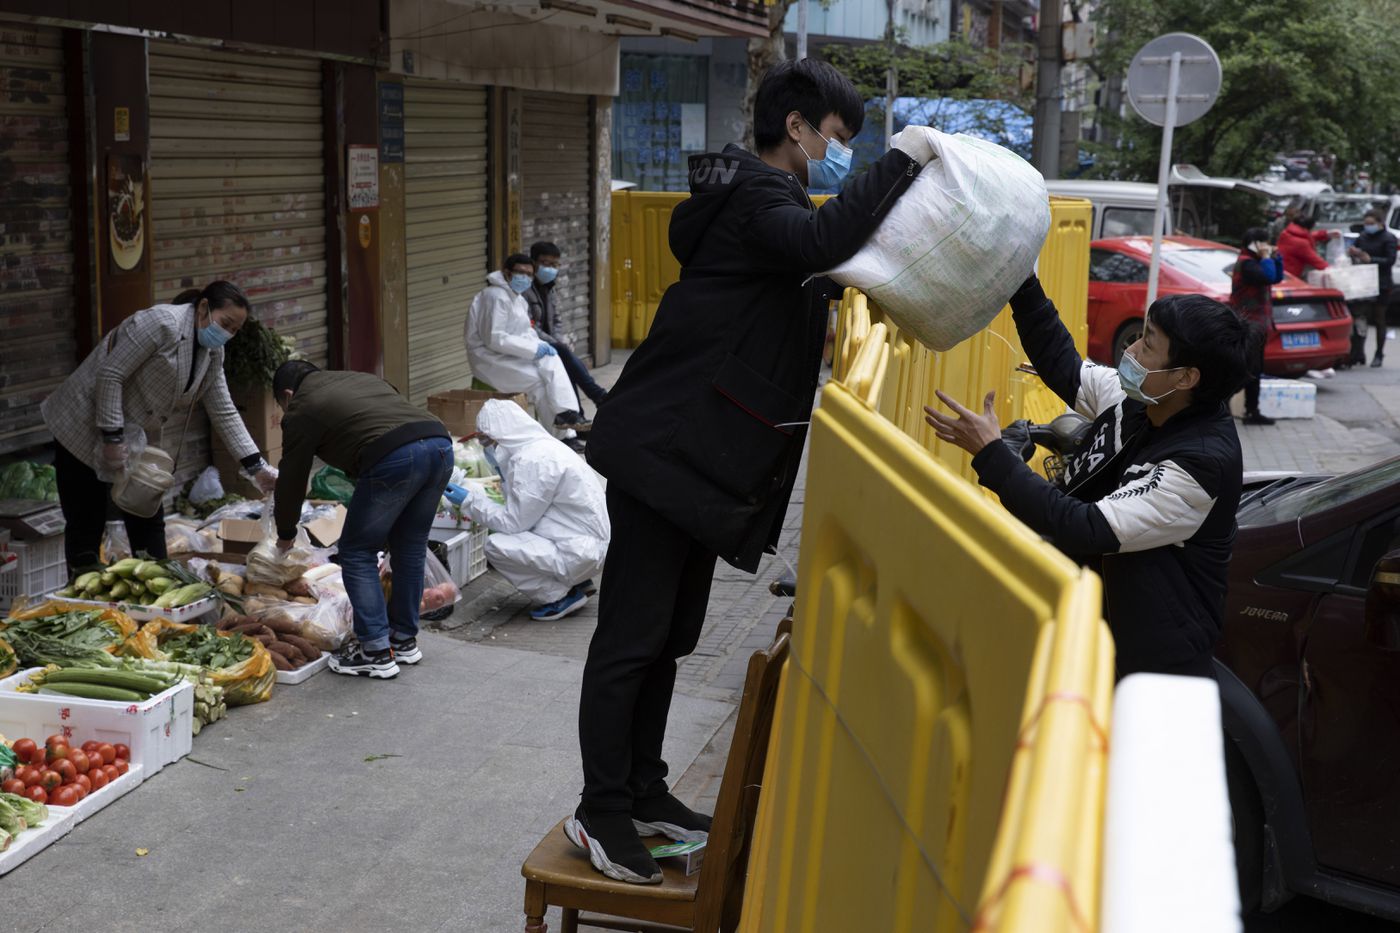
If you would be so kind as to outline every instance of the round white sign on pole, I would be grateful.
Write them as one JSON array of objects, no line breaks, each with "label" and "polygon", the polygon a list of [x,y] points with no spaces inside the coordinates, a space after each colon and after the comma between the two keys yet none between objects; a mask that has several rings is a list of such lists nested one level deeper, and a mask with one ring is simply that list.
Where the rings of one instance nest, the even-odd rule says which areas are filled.
[{"label": "round white sign on pole", "polygon": [[1127,93],[1132,107],[1141,117],[1154,125],[1165,126],[1167,119],[1167,98],[1171,63],[1175,53],[1181,55],[1175,126],[1184,126],[1198,119],[1211,109],[1219,94],[1222,80],[1222,68],[1218,57],[1210,45],[1197,36],[1186,33],[1170,33],[1155,38],[1142,47],[1134,57],[1127,74]]}]

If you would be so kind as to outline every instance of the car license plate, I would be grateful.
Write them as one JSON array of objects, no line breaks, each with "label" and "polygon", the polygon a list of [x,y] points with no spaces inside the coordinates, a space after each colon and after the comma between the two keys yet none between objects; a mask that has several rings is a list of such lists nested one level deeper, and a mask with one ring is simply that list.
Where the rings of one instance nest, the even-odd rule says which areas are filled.
[{"label": "car license plate", "polygon": [[1283,349],[1288,350],[1293,349],[1316,348],[1321,346],[1320,334],[1316,331],[1306,331],[1302,332],[1284,333],[1281,336]]}]

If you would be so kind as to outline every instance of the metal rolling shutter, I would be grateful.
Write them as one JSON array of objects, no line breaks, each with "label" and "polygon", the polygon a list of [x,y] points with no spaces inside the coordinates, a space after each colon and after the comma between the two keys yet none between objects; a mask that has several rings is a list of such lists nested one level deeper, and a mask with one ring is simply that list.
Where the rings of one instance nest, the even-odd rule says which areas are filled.
[{"label": "metal rolling shutter", "polygon": [[489,220],[487,154],[487,104],[485,88],[441,82],[408,80],[405,84],[405,193],[409,398],[420,405],[430,393],[469,386],[470,376],[464,341],[464,327],[471,297],[485,285]]},{"label": "metal rolling shutter", "polygon": [[73,370],[76,361],[70,180],[63,55],[59,30],[0,23],[0,185],[0,330],[0,454],[46,442],[50,437],[39,413],[39,403]]},{"label": "metal rolling shutter", "polygon": [[309,360],[324,366],[328,352],[321,69],[316,60],[237,53],[154,41],[150,43],[151,176],[154,285],[156,300],[167,301],[184,289],[224,278],[241,286],[253,301],[258,318],[295,342]]},{"label": "metal rolling shutter", "polygon": [[556,318],[563,337],[580,357],[591,357],[592,277],[592,129],[590,98],[581,96],[526,94],[522,130],[523,211],[524,251],[534,241],[545,240],[557,244],[563,252],[563,270],[559,278]]}]

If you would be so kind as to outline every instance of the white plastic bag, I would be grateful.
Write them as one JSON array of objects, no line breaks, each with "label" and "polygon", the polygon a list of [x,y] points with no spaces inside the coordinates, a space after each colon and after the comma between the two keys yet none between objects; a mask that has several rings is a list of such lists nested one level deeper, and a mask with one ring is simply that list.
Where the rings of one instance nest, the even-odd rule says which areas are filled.
[{"label": "white plastic bag", "polygon": [[211,465],[201,472],[194,482],[188,496],[191,503],[201,504],[224,497],[225,493],[221,483],[218,469]]},{"label": "white plastic bag", "polygon": [[1336,267],[1348,266],[1353,263],[1347,252],[1346,244],[1343,237],[1336,237],[1328,240],[1325,252],[1325,258],[1329,265]]},{"label": "white plastic bag", "polygon": [[947,350],[986,327],[1032,271],[1050,226],[1048,194],[1041,174],[1010,150],[966,135],[948,135],[928,127],[909,127],[904,131],[925,133],[935,154],[857,254],[828,274],[840,284],[861,288],[907,334],[937,351]]},{"label": "white plastic bag", "polygon": [[300,577],[312,567],[325,563],[329,552],[313,548],[305,528],[298,526],[293,546],[284,553],[277,546],[278,537],[273,510],[267,509],[262,519],[263,538],[249,553],[247,560],[247,581],[280,587]]}]

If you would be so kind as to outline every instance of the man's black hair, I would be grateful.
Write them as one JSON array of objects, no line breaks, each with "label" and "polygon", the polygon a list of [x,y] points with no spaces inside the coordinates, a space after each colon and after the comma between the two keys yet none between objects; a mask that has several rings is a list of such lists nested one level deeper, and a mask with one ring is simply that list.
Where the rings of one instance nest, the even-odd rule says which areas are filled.
[{"label": "man's black hair", "polygon": [[533,267],[534,263],[532,259],[529,255],[521,253],[516,253],[508,256],[505,261],[503,268],[507,270],[513,269],[516,265],[528,265]]},{"label": "man's black hair", "polygon": [[1311,214],[1300,214],[1295,218],[1294,222],[1305,229],[1312,229],[1316,223],[1316,217]]},{"label": "man's black hair", "polygon": [[1250,227],[1245,231],[1242,244],[1243,248],[1248,248],[1257,242],[1269,242],[1271,238],[1267,229],[1263,227]]},{"label": "man's black hair", "polygon": [[1370,209],[1363,216],[1363,221],[1368,218],[1374,220],[1380,225],[1382,221],[1382,215],[1377,209]]},{"label": "man's black hair", "polygon": [[317,366],[305,360],[291,360],[280,365],[273,375],[273,388],[274,398],[281,398],[284,392],[288,390],[296,392],[307,375],[320,371]]},{"label": "man's black hair", "polygon": [[530,247],[529,254],[532,261],[536,261],[542,257],[547,257],[562,258],[562,252],[556,244],[546,241],[534,242]]},{"label": "man's black hair", "polygon": [[840,117],[852,136],[859,134],[864,118],[864,104],[857,90],[848,78],[827,62],[809,58],[798,61],[783,61],[766,71],[757,91],[754,104],[754,138],[757,149],[761,152],[776,148],[787,138],[786,121],[789,114],[796,110],[816,129],[820,128],[823,119],[833,113]]},{"label": "man's black hair", "polygon": [[1192,391],[1193,405],[1215,406],[1227,400],[1244,385],[1247,378],[1247,343],[1250,338],[1247,326],[1234,310],[1218,301],[1198,294],[1178,294],[1160,298],[1150,307],[1149,316],[1154,327],[1169,340],[1169,367],[1194,367],[1201,373],[1199,382]]}]

